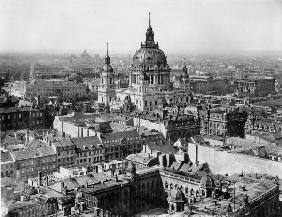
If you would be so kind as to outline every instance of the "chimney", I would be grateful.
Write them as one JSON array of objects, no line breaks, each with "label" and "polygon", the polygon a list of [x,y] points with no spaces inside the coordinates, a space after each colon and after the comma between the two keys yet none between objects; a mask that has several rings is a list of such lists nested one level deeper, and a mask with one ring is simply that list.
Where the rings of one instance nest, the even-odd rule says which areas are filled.
[{"label": "chimney", "polygon": [[47,174],[46,179],[46,186],[48,186],[49,182],[49,176]]},{"label": "chimney", "polygon": [[61,182],[61,193],[64,195],[66,195],[66,189],[64,183],[65,182]]},{"label": "chimney", "polygon": [[118,182],[118,177],[116,173],[115,178],[115,182]]},{"label": "chimney", "polygon": [[196,143],[196,162],[198,162],[198,145]]},{"label": "chimney", "polygon": [[63,138],[65,138],[65,132],[63,132]]},{"label": "chimney", "polygon": [[23,195],[20,196],[20,201],[25,201],[25,196]]},{"label": "chimney", "polygon": [[42,172],[40,171],[38,171],[38,186],[42,186]]},{"label": "chimney", "polygon": [[27,144],[29,144],[29,129],[27,129],[27,133],[26,137],[27,141]]}]

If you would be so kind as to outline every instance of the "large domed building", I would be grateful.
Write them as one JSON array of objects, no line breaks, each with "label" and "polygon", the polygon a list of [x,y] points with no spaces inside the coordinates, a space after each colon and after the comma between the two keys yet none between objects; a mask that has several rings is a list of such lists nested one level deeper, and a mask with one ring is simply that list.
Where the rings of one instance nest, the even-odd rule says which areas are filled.
[{"label": "large domed building", "polygon": [[[132,63],[130,67],[129,80],[129,88],[121,89],[115,89],[116,99],[109,104],[119,105],[126,101],[130,97],[132,103],[141,111],[158,107],[163,106],[164,100],[168,103],[173,103],[177,102],[184,103],[188,103],[189,82],[185,81],[181,87],[177,89],[174,88],[170,81],[170,70],[165,53],[159,48],[159,44],[154,39],[154,32],[151,25],[150,14],[149,15],[149,25],[146,32],[146,38],[144,43],[141,42],[141,48],[137,50],[133,57]],[[103,70],[108,72],[111,70]],[[102,102],[101,98],[98,102]]]}]

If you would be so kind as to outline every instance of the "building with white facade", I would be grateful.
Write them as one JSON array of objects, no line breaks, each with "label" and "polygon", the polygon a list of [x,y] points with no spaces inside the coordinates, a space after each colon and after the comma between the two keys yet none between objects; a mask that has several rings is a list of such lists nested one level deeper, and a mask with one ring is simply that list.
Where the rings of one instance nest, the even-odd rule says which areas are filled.
[{"label": "building with white facade", "polygon": [[41,79],[35,79],[37,80],[32,80],[28,85],[27,83],[26,92],[26,97],[33,97],[37,96],[44,97],[61,96],[68,97],[78,96],[82,96],[86,94],[86,85],[81,83],[77,83],[74,81],[70,81],[63,79],[49,79],[45,80]]}]

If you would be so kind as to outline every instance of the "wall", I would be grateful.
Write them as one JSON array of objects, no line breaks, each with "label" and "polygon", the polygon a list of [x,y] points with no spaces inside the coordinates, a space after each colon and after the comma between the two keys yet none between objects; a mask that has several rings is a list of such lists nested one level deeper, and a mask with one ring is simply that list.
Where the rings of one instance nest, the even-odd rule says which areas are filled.
[{"label": "wall", "polygon": [[165,128],[164,123],[160,122],[161,123],[155,123],[148,120],[147,120],[140,118],[135,118],[133,119],[134,125],[135,126],[139,126],[140,128],[140,126],[148,128],[150,130],[152,130],[153,129],[158,131],[162,133],[165,138],[166,138],[166,133],[167,133]]},{"label": "wall", "polygon": [[[269,160],[246,155],[233,153],[229,153],[224,151],[219,151],[211,147],[198,145],[198,161],[201,163],[207,162],[209,165],[213,173],[226,174],[240,173],[243,171],[247,173],[264,173],[279,177],[281,180],[282,176],[282,162],[273,161]],[[194,162],[196,161],[196,145],[189,142],[188,147],[188,153],[191,161]]]}]

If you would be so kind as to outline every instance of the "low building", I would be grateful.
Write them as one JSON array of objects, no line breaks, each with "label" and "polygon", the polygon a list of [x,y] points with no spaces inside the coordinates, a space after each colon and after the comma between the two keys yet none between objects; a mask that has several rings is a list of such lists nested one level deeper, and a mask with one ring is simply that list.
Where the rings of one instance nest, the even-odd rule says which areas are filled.
[{"label": "low building", "polygon": [[87,175],[87,168],[79,166],[71,166],[69,167],[60,167],[60,168],[59,172],[54,174],[57,178],[62,179],[72,178],[74,177],[83,176]]}]

